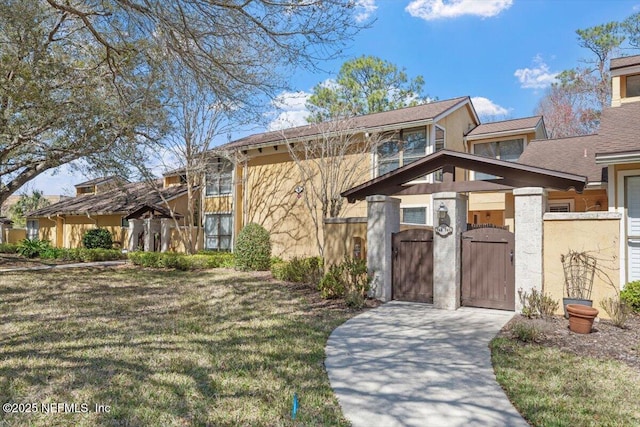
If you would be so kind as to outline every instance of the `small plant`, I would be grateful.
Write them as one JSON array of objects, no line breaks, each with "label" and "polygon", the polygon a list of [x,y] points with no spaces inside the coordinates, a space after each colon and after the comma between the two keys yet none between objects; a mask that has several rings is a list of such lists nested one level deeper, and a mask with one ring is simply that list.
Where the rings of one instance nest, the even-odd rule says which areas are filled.
[{"label": "small plant", "polygon": [[88,249],[94,249],[98,248],[105,249],[112,249],[113,245],[113,241],[111,233],[107,230],[102,228],[98,228],[94,229],[91,229],[84,233],[83,238],[82,237],[83,246]]},{"label": "small plant", "polygon": [[629,305],[632,310],[637,313],[640,313],[640,281],[634,281],[626,284],[624,288],[620,293],[620,299],[628,305]]},{"label": "small plant", "polygon": [[604,299],[600,301],[600,305],[603,310],[608,314],[611,319],[612,323],[616,326],[620,328],[624,327],[625,323],[632,311],[630,306],[626,303],[618,296],[614,298],[610,297]]},{"label": "small plant", "polygon": [[13,254],[18,252],[18,245],[13,243],[4,243],[0,244],[0,253],[2,253]]},{"label": "small plant", "polygon": [[307,283],[317,285],[320,281],[323,275],[323,259],[319,257],[299,258],[295,257],[289,261],[276,260],[275,264],[272,259],[271,271],[274,278],[285,281],[300,283]]},{"label": "small plant", "polygon": [[245,271],[252,270],[256,271],[269,270],[271,263],[271,245],[269,233],[264,227],[255,223],[249,223],[240,232],[238,236],[235,248],[235,267],[239,270]]},{"label": "small plant", "polygon": [[331,266],[320,282],[318,287],[323,298],[335,298],[344,297],[347,305],[354,308],[361,308],[364,304],[371,280],[367,273],[366,261],[362,260],[346,257],[341,264]]},{"label": "small plant", "polygon": [[522,314],[529,318],[539,317],[545,319],[552,317],[559,308],[559,302],[553,300],[551,296],[540,292],[534,289],[529,293],[520,289],[518,292],[519,297],[522,307]]},{"label": "small plant", "polygon": [[49,240],[29,239],[24,239],[18,243],[17,252],[22,256],[28,258],[35,258],[40,256],[40,254],[46,251],[51,248]]},{"label": "small plant", "polygon": [[511,328],[511,333],[514,338],[522,342],[529,343],[538,342],[542,339],[543,335],[542,330],[538,327],[534,325],[523,322],[516,322]]},{"label": "small plant", "polygon": [[343,275],[344,269],[342,265],[331,265],[326,273],[320,281],[318,288],[321,293],[321,296],[326,299],[337,298],[344,296],[345,292],[345,285]]}]

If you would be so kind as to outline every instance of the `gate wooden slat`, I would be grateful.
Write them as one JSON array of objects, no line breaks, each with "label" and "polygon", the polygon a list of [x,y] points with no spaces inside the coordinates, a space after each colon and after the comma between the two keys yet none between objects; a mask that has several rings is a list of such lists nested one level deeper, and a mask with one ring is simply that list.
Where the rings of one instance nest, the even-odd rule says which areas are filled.
[{"label": "gate wooden slat", "polygon": [[461,305],[510,310],[515,310],[515,271],[512,259],[512,255],[514,248],[514,234],[507,230],[496,228],[478,228],[462,233],[462,262]]},{"label": "gate wooden slat", "polygon": [[409,229],[392,235],[393,254],[392,281],[392,298],[397,300],[433,303],[433,231],[426,229]]}]

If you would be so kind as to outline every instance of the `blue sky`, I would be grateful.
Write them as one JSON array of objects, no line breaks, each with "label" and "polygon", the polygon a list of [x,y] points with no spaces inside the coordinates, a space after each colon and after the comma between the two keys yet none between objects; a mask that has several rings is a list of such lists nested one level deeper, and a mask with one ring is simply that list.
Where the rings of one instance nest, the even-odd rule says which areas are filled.
[{"label": "blue sky", "polygon": [[[273,129],[304,123],[304,101],[314,85],[334,77],[344,60],[363,55],[374,55],[406,69],[410,78],[421,74],[425,80],[425,93],[440,100],[462,96],[471,96],[480,115],[502,119],[532,116],[537,103],[558,72],[579,65],[581,60],[588,57],[588,52],[578,46],[575,30],[613,21],[619,21],[640,10],[640,0],[356,0],[359,5],[355,13],[362,18],[375,20],[371,28],[361,31],[339,59],[318,65],[327,72],[312,73],[301,72],[293,76],[291,82],[292,91],[283,92],[269,117],[272,121],[267,127]],[[81,175],[70,176],[63,167],[56,175],[46,174],[34,180],[30,186],[50,194],[72,194],[73,185],[85,179]],[[251,133],[265,130],[258,128]]]}]

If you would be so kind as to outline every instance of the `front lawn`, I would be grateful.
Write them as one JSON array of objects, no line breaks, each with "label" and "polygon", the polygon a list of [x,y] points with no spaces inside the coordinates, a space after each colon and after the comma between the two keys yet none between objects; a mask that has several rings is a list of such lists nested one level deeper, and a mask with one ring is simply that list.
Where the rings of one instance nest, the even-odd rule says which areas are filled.
[{"label": "front lawn", "polygon": [[[209,425],[214,426],[347,425],[323,368],[324,348],[328,336],[334,328],[355,314],[320,300],[316,292],[302,286],[285,285],[269,280],[266,274],[248,274],[222,269],[196,272],[160,271],[128,267],[116,269],[89,269],[37,272],[5,273],[0,276],[0,403],[14,403],[8,410],[34,413],[0,413],[0,425],[161,426]],[[297,420],[291,421],[292,397],[296,392],[301,402]]]},{"label": "front lawn", "polygon": [[[497,379],[516,408],[534,426],[578,426],[582,427],[597,426],[640,426],[640,373],[629,366],[614,360],[604,360],[572,354],[553,347],[547,347],[536,344],[527,344],[505,337],[497,337],[491,342],[492,360]],[[600,344],[606,346],[606,341]]]}]

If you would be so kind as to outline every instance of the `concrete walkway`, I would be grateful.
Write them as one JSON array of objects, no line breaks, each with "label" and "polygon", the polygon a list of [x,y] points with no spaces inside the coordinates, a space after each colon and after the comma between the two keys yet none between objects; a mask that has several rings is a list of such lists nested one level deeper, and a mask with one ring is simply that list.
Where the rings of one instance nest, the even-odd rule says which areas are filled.
[{"label": "concrete walkway", "polygon": [[489,342],[506,322],[513,316],[513,312],[465,308],[454,311],[438,310],[427,304],[390,302],[356,317],[337,328],[330,337],[326,349],[327,357],[325,363],[331,383],[345,415],[355,427],[430,426],[529,426],[512,405],[496,381],[490,360]]},{"label": "concrete walkway", "polygon": [[61,269],[95,267],[106,267],[122,265],[126,264],[128,262],[125,260],[115,260],[111,261],[106,261],[86,262],[65,264],[49,265],[44,265],[28,267],[14,267],[4,268],[0,267],[0,273],[5,272],[32,271],[44,270],[57,269]]}]

